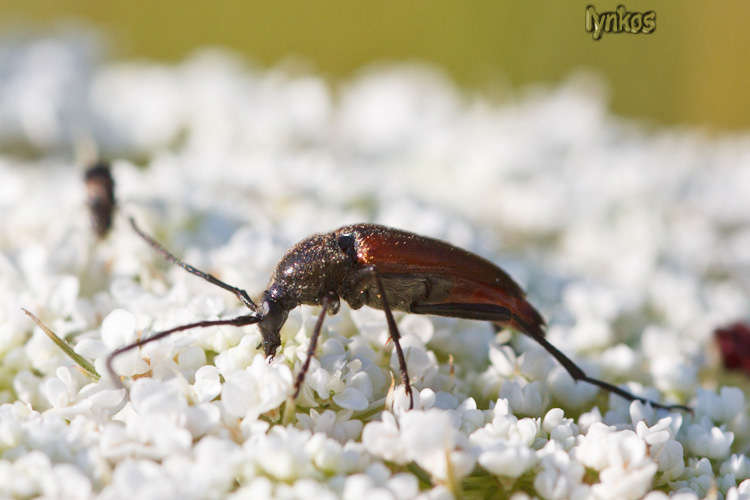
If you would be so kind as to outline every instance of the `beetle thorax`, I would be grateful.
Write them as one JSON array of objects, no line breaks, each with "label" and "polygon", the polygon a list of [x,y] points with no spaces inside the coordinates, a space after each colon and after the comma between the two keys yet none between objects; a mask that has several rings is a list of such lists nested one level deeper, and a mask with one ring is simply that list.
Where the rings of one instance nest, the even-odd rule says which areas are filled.
[{"label": "beetle thorax", "polygon": [[334,233],[325,233],[312,236],[298,243],[286,252],[277,265],[271,277],[268,287],[270,293],[283,300],[298,304],[317,305],[327,292],[336,292],[356,267],[351,258],[341,249]]}]

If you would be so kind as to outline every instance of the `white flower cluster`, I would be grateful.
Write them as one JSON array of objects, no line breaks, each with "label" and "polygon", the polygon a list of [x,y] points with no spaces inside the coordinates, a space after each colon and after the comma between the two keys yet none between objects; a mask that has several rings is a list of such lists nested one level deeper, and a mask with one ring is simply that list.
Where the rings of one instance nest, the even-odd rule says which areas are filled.
[{"label": "white flower cluster", "polygon": [[[48,39],[5,42],[0,53],[0,284],[0,498],[140,499],[243,498],[387,500],[472,498],[613,499],[750,499],[750,419],[744,390],[722,385],[711,332],[729,322],[748,319],[750,295],[750,143],[740,135],[712,138],[687,130],[646,133],[607,114],[594,82],[580,77],[558,88],[531,91],[500,104],[461,92],[434,70],[410,65],[372,69],[334,89],[322,78],[286,67],[267,70],[248,66],[224,54],[202,53],[179,65],[93,62],[86,43]],[[218,326],[181,333],[118,356],[113,366],[129,388],[127,395],[110,380],[105,363],[112,350],[176,325],[247,314],[232,295],[164,262],[126,224],[130,215],[184,260],[256,296],[285,249],[307,235],[357,221],[376,221],[451,241],[498,262],[521,283],[548,321],[548,339],[592,375],[652,399],[692,405],[694,413],[659,410],[577,383],[534,341],[478,322],[421,316],[397,315],[414,391],[415,410],[409,409],[382,311],[343,309],[327,320],[298,399],[290,400],[294,378],[303,364],[318,311],[304,306],[292,312],[282,332],[282,346],[272,363],[263,358],[258,328]],[[139,158],[113,162],[118,204],[114,226],[107,238],[97,242],[88,224],[81,167],[62,154],[82,132],[90,134],[106,157]],[[82,370],[20,310],[30,310],[94,366],[101,379]]]}]

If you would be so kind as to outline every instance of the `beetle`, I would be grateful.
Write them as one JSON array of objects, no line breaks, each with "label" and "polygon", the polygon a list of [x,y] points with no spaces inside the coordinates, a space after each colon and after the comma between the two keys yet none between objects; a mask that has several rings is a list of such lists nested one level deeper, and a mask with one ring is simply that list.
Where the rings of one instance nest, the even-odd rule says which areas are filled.
[{"label": "beetle", "polygon": [[106,162],[102,161],[98,161],[93,164],[85,171],[84,178],[87,196],[87,204],[93,230],[98,239],[104,238],[110,229],[112,224],[112,217],[116,202],[115,198],[114,187],[115,183],[111,173],[110,165]]},{"label": "beetle", "polygon": [[687,406],[662,404],[633,394],[612,384],[587,376],[584,371],[545,338],[545,323],[539,312],[526,300],[524,292],[505,271],[484,258],[443,241],[380,225],[365,223],[348,225],[327,233],[315,234],[297,243],[286,252],[276,266],[257,305],[244,290],[232,286],[180,260],[139,228],[132,217],[130,222],[135,232],[167,260],[208,281],[235,294],[252,313],[234,318],[195,322],[156,333],[147,338],[115,350],[106,361],[112,379],[118,381],[111,364],[117,355],[176,332],[201,327],[224,325],[243,326],[257,323],[262,336],[261,346],[269,360],[281,344],[280,333],[290,311],[301,305],[319,306],[321,310],[312,333],[306,359],[295,379],[293,397],[297,397],[314,353],[325,316],[337,314],[342,299],[354,310],[366,305],[384,311],[399,363],[401,379],[413,407],[413,397],[404,354],[400,344],[400,334],[393,316],[393,310],[416,314],[424,314],[493,322],[497,329],[508,327],[528,335],[548,351],[576,381],[587,382],[632,401],[638,400],[658,408],[690,410]]}]

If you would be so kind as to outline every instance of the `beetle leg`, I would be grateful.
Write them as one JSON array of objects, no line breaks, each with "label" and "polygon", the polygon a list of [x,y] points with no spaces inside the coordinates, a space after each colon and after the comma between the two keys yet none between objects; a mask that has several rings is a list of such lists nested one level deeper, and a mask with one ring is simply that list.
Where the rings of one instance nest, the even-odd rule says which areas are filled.
[{"label": "beetle leg", "polygon": [[410,399],[410,405],[409,409],[413,409],[414,405],[414,400],[412,390],[410,383],[404,354],[400,342],[401,336],[399,332],[390,306],[386,297],[385,288],[380,274],[375,266],[371,266],[367,269],[374,275],[378,290],[381,300],[382,308],[386,316],[390,337],[393,340],[399,362],[400,371],[400,375],[406,391]]},{"label": "beetle leg", "polygon": [[589,376],[573,361],[548,341],[545,337],[542,329],[529,326],[525,321],[508,308],[492,304],[479,304],[448,303],[444,304],[416,304],[411,307],[411,312],[419,314],[428,314],[462,318],[467,319],[492,321],[497,331],[503,326],[510,326],[530,336],[558,361],[574,380],[586,382],[618,395],[631,401],[637,400],[651,405],[656,408],[671,410],[677,409],[691,411],[689,407],[682,405],[666,405],[633,394],[617,386]]},{"label": "beetle leg", "polygon": [[311,336],[306,358],[295,380],[293,398],[296,399],[300,392],[302,383],[310,365],[311,360],[315,353],[318,340],[322,327],[324,319],[329,309],[337,309],[339,305],[339,300],[337,295],[333,292],[328,292],[321,300],[321,311]]},{"label": "beetle leg", "polygon": [[554,346],[542,335],[537,335],[533,333],[524,332],[528,334],[555,358],[566,370],[575,381],[583,381],[601,388],[618,395],[628,400],[633,401],[637,400],[651,405],[656,408],[671,410],[677,409],[692,412],[692,409],[684,405],[669,405],[656,402],[647,398],[637,396],[621,388],[607,382],[587,376],[584,371],[569,358]]}]

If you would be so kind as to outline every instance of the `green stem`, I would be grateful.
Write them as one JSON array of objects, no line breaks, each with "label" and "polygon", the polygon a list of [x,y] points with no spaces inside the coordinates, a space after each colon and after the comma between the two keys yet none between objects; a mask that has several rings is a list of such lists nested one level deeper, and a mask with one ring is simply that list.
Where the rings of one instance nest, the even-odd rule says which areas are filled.
[{"label": "green stem", "polygon": [[72,347],[65,341],[59,337],[33,314],[26,309],[22,308],[23,311],[48,335],[51,340],[77,364],[81,367],[86,375],[94,380],[99,380],[100,376],[97,372],[92,364],[74,351]]}]

